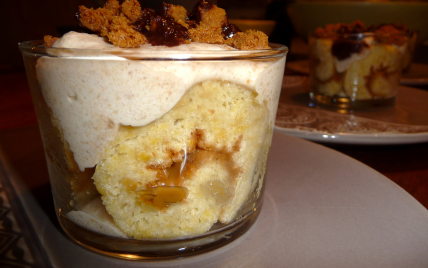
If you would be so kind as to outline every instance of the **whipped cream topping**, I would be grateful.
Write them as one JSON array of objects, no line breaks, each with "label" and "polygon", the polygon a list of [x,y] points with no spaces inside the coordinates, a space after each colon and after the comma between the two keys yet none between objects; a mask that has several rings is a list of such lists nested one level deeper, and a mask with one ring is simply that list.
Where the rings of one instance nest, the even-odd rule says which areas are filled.
[{"label": "whipped cream topping", "polygon": [[91,49],[103,49],[114,48],[114,45],[106,42],[103,38],[96,35],[88,34],[82,34],[72,31],[67,33],[61,38],[58,39],[51,47],[58,48]]},{"label": "whipped cream topping", "polygon": [[[72,57],[66,50],[51,57],[41,57],[37,63],[37,75],[45,101],[62,128],[64,138],[68,143],[80,170],[94,166],[101,160],[100,156],[116,135],[120,125],[143,126],[159,118],[170,110],[192,86],[206,80],[222,80],[242,85],[258,93],[260,103],[266,102],[270,115],[270,121],[274,121],[285,64],[285,56],[278,60],[266,61],[235,60],[229,61],[160,61],[131,60],[111,54],[103,57],[86,58]],[[56,41],[53,47],[57,48],[90,49],[108,49],[124,51],[105,42],[102,37],[81,33],[71,32]],[[173,51],[226,50],[235,50],[229,46],[197,43],[175,46]],[[150,51],[172,51],[170,47],[145,45],[131,50],[150,53]]]}]

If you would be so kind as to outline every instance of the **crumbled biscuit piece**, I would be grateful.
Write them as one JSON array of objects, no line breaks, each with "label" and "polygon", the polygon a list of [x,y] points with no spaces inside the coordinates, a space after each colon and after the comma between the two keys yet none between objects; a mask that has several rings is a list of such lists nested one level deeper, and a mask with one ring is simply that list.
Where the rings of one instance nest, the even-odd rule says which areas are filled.
[{"label": "crumbled biscuit piece", "polygon": [[166,16],[168,16],[174,19],[174,21],[178,23],[187,28],[189,28],[189,26],[187,20],[187,11],[184,7],[180,6],[176,6],[172,4],[169,4],[163,3],[164,12]]},{"label": "crumbled biscuit piece", "polygon": [[236,33],[233,37],[226,40],[226,44],[238,49],[243,50],[267,49],[269,49],[268,43],[268,39],[267,35],[260,31],[250,30],[248,30],[244,33],[240,32]]},{"label": "crumbled biscuit piece", "polygon": [[118,14],[120,10],[120,5],[118,0],[107,0],[107,1],[104,7],[106,9],[113,12],[113,13]]},{"label": "crumbled biscuit piece", "polygon": [[45,35],[47,36],[44,36],[44,46],[47,47],[52,47],[53,43],[59,38],[57,37],[53,37],[49,35]]},{"label": "crumbled biscuit piece", "polygon": [[189,35],[191,39],[193,42],[197,42],[213,44],[223,44],[225,41],[221,33],[221,28],[217,27],[212,27],[204,25],[202,25],[196,28],[189,29]]},{"label": "crumbled biscuit piece", "polygon": [[333,34],[343,34],[347,33],[347,34],[368,32],[366,27],[365,27],[364,23],[359,20],[349,24],[342,23],[334,24],[327,24],[324,29],[320,27],[315,30],[315,35],[319,37],[325,37],[330,36]]},{"label": "crumbled biscuit piece", "polygon": [[142,13],[141,7],[138,1],[136,0],[125,0],[122,5],[122,13],[133,23],[134,23],[141,17]]},{"label": "crumbled biscuit piece", "polygon": [[226,43],[222,34],[222,27],[227,24],[227,19],[225,10],[213,5],[208,8],[202,4],[201,4],[195,8],[194,12],[198,12],[197,19],[199,19],[199,25],[196,26],[196,28],[189,29],[189,36],[193,42],[198,42],[214,44],[221,44]]},{"label": "crumbled biscuit piece", "polygon": [[403,35],[404,31],[392,25],[384,25],[375,30],[375,33],[377,33],[376,38],[377,41],[382,43],[393,44],[399,46],[400,46],[406,43],[408,39],[408,35]]},{"label": "crumbled biscuit piece", "polygon": [[79,18],[81,25],[99,34],[104,37],[107,37],[110,42],[116,46],[124,48],[137,47],[147,42],[147,38],[142,34],[134,29],[132,26],[132,22],[137,20],[141,16],[142,10],[137,0],[126,0],[121,7],[117,0],[108,0],[103,8],[93,9],[89,9],[83,6],[79,6]]},{"label": "crumbled biscuit piece", "polygon": [[206,10],[200,7],[198,8],[200,13],[201,19],[200,25],[206,25],[214,27],[221,27],[226,24],[227,24],[227,19],[225,10],[214,5],[213,6],[213,7],[208,10]]},{"label": "crumbled biscuit piece", "polygon": [[81,25],[96,33],[98,33],[102,36],[107,36],[110,28],[110,23],[113,19],[115,15],[115,12],[104,8],[99,8],[95,10],[93,8],[89,9],[84,6],[79,6],[79,18]]},{"label": "crumbled biscuit piece", "polygon": [[130,20],[128,20],[123,14],[115,17],[112,21],[110,26],[110,30],[107,36],[110,42],[119,47],[125,48],[134,47],[138,47],[142,44],[146,43],[147,39],[144,35],[137,31],[132,28]]}]

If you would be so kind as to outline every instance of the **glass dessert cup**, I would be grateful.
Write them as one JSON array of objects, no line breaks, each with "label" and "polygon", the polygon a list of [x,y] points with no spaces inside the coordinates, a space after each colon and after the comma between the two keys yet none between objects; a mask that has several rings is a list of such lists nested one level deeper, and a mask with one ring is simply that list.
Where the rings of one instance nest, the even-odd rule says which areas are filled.
[{"label": "glass dessert cup", "polygon": [[19,44],[23,57],[45,151],[56,213],[63,230],[77,243],[97,253],[119,258],[135,260],[158,260],[191,256],[207,252],[228,244],[242,236],[256,221],[262,206],[267,157],[271,141],[287,51],[286,46],[271,44],[272,49],[247,51],[241,50],[180,51],[168,50],[138,51],[134,49],[106,49],[102,50],[49,48],[44,47],[41,41],[30,41]]},{"label": "glass dessert cup", "polygon": [[324,107],[342,110],[381,108],[394,106],[408,45],[409,34],[404,32],[399,34],[383,33],[328,34],[322,37],[311,34],[309,38],[310,88],[310,97],[312,101]]}]

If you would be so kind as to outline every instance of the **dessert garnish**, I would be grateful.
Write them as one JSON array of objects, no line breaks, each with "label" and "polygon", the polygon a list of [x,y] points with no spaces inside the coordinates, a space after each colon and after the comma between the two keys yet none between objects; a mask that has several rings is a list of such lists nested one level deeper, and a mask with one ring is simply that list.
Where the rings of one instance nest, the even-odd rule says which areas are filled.
[{"label": "dessert garnish", "polygon": [[[126,0],[120,5],[118,0],[108,0],[104,7],[96,9],[79,6],[77,18],[82,26],[103,37],[115,46],[123,48],[135,48],[145,44],[150,44],[154,46],[167,46],[171,47],[194,42],[213,44],[225,44],[240,50],[269,49],[267,35],[260,31],[250,30],[243,32],[235,25],[228,22],[225,10],[205,0],[200,0],[189,13],[184,7],[163,2],[158,13],[150,8],[142,8],[138,0]],[[45,47],[51,47],[57,38],[50,36],[44,36]]]}]

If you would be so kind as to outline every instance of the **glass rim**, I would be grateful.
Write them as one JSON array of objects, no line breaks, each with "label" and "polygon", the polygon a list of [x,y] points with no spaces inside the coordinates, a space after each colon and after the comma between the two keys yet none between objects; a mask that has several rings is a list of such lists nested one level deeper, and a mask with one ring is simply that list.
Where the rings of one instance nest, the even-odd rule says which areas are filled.
[{"label": "glass rim", "polygon": [[190,51],[178,50],[174,50],[172,46],[170,50],[164,50],[160,51],[152,50],[138,50],[131,48],[116,48],[116,47],[104,49],[87,49],[65,48],[49,48],[43,46],[43,40],[34,40],[32,41],[19,42],[18,46],[22,53],[37,56],[44,56],[62,58],[95,59],[102,60],[124,59],[131,60],[173,60],[177,61],[202,60],[244,60],[259,59],[280,58],[286,55],[289,50],[287,46],[270,42],[271,49],[251,50],[194,50]]}]

